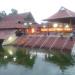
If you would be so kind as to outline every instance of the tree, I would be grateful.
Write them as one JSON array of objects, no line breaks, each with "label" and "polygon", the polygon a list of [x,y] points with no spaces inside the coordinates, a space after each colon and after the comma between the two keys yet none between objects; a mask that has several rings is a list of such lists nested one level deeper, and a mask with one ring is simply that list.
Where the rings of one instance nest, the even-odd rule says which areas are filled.
[{"label": "tree", "polygon": [[0,20],[7,15],[5,11],[1,11],[0,14]]},{"label": "tree", "polygon": [[2,15],[5,16],[7,15],[5,11],[2,11]]},{"label": "tree", "polygon": [[18,11],[15,9],[11,9],[11,13],[8,15],[14,15],[18,14]]},{"label": "tree", "polygon": [[31,13],[29,12],[27,13],[26,14],[26,15],[24,19],[25,21],[30,22],[30,21],[34,22],[34,19]]}]

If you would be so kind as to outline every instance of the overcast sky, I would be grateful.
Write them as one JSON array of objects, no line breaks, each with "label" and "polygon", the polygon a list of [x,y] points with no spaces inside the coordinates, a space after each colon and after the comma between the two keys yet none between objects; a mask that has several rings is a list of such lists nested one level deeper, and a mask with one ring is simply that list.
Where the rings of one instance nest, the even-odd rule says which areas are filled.
[{"label": "overcast sky", "polygon": [[10,13],[12,8],[17,9],[19,13],[27,12],[30,11],[33,15],[36,21],[39,22],[43,19],[44,19],[52,15],[59,10],[61,6],[63,6],[75,12],[75,0],[0,0],[0,11],[6,10],[5,11],[7,12],[5,13]]}]

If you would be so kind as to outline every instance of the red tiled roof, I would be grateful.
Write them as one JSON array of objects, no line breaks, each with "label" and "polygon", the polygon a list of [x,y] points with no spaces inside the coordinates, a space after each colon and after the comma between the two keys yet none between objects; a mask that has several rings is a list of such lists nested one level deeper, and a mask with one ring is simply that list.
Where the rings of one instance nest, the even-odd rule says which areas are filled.
[{"label": "red tiled roof", "polygon": [[[70,21],[71,18],[72,22],[74,22],[75,20],[75,12],[73,12],[63,7],[61,7],[59,11],[53,15],[46,19],[44,20],[49,21],[54,21],[66,22]],[[65,20],[66,20],[67,21],[65,21]]]},{"label": "red tiled roof", "polygon": [[0,22],[0,28],[24,28],[24,25],[23,24],[19,24],[14,22],[7,21],[9,22]]},{"label": "red tiled roof", "polygon": [[75,13],[63,7],[59,10],[59,11],[50,17],[49,18],[49,19],[53,19],[62,18],[75,17]]},{"label": "red tiled roof", "polygon": [[[24,28],[24,25],[23,25],[26,20],[27,17],[31,15],[32,18],[30,18],[32,22],[33,20],[34,22],[34,19],[31,13],[29,12],[27,13],[14,15],[9,15],[4,17],[0,22],[0,28]],[[22,23],[17,23],[20,21]]]},{"label": "red tiled roof", "polygon": [[[46,48],[50,50],[50,49],[55,49],[56,50],[58,49],[61,52],[62,49],[62,53],[64,49],[64,52],[67,52],[67,51],[72,49],[75,41],[75,38],[73,38],[73,40],[71,40],[70,39],[66,42],[67,39],[67,37],[64,37],[64,38],[58,38],[57,40],[56,39],[57,37],[42,36],[41,38],[40,36],[36,36],[35,38],[34,36],[27,36],[25,35],[25,36],[21,36],[20,38],[16,39],[16,43],[15,43],[17,46],[25,46],[25,47],[37,48],[38,47],[38,48]],[[66,43],[66,44],[65,43]],[[65,45],[64,45],[65,44]]]}]

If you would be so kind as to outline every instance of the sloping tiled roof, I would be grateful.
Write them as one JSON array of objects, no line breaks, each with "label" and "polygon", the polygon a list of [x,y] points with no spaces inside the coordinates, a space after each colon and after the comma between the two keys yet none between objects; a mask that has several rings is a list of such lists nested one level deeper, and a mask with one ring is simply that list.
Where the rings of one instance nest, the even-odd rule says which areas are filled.
[{"label": "sloping tiled roof", "polygon": [[51,16],[47,19],[44,20],[49,21],[55,21],[66,22],[70,21],[71,18],[72,22],[74,22],[75,20],[75,12],[73,12],[63,7],[61,7],[59,11],[53,15]]},{"label": "sloping tiled roof", "polygon": [[19,24],[14,22],[8,22],[10,21],[6,22],[0,22],[0,26],[1,30],[3,28],[24,28],[24,25],[23,24]]},{"label": "sloping tiled roof", "polygon": [[63,7],[61,8],[60,9],[57,13],[56,13],[50,17],[49,18],[49,19],[53,19],[62,18],[75,17],[75,13]]},{"label": "sloping tiled roof", "polygon": [[[26,13],[14,15],[9,15],[4,17],[0,22],[0,28],[24,28],[24,24],[23,26],[24,22],[28,21],[29,18],[29,22],[34,22],[35,21],[31,13],[29,12]],[[27,19],[27,20],[26,21],[26,19]]]}]

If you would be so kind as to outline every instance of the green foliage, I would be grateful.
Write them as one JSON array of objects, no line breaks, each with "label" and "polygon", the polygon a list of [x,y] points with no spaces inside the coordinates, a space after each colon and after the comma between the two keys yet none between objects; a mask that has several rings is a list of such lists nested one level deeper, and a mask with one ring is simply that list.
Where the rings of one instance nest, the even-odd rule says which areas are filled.
[{"label": "green foliage", "polygon": [[34,23],[34,19],[31,13],[30,12],[28,13],[27,14],[24,19],[24,20],[28,22],[33,21]]},{"label": "green foliage", "polygon": [[8,14],[10,15],[14,15],[18,14],[18,11],[17,10],[12,8],[11,11],[12,12]]},{"label": "green foliage", "polygon": [[5,11],[1,11],[0,14],[0,20],[7,15]]},{"label": "green foliage", "polygon": [[21,65],[19,64],[26,66],[24,67],[28,67],[32,68],[35,60],[35,56],[32,57],[32,59],[30,59],[30,55],[31,56],[28,52],[26,55],[26,51],[18,50],[16,53],[17,60],[16,63],[17,64]]}]

